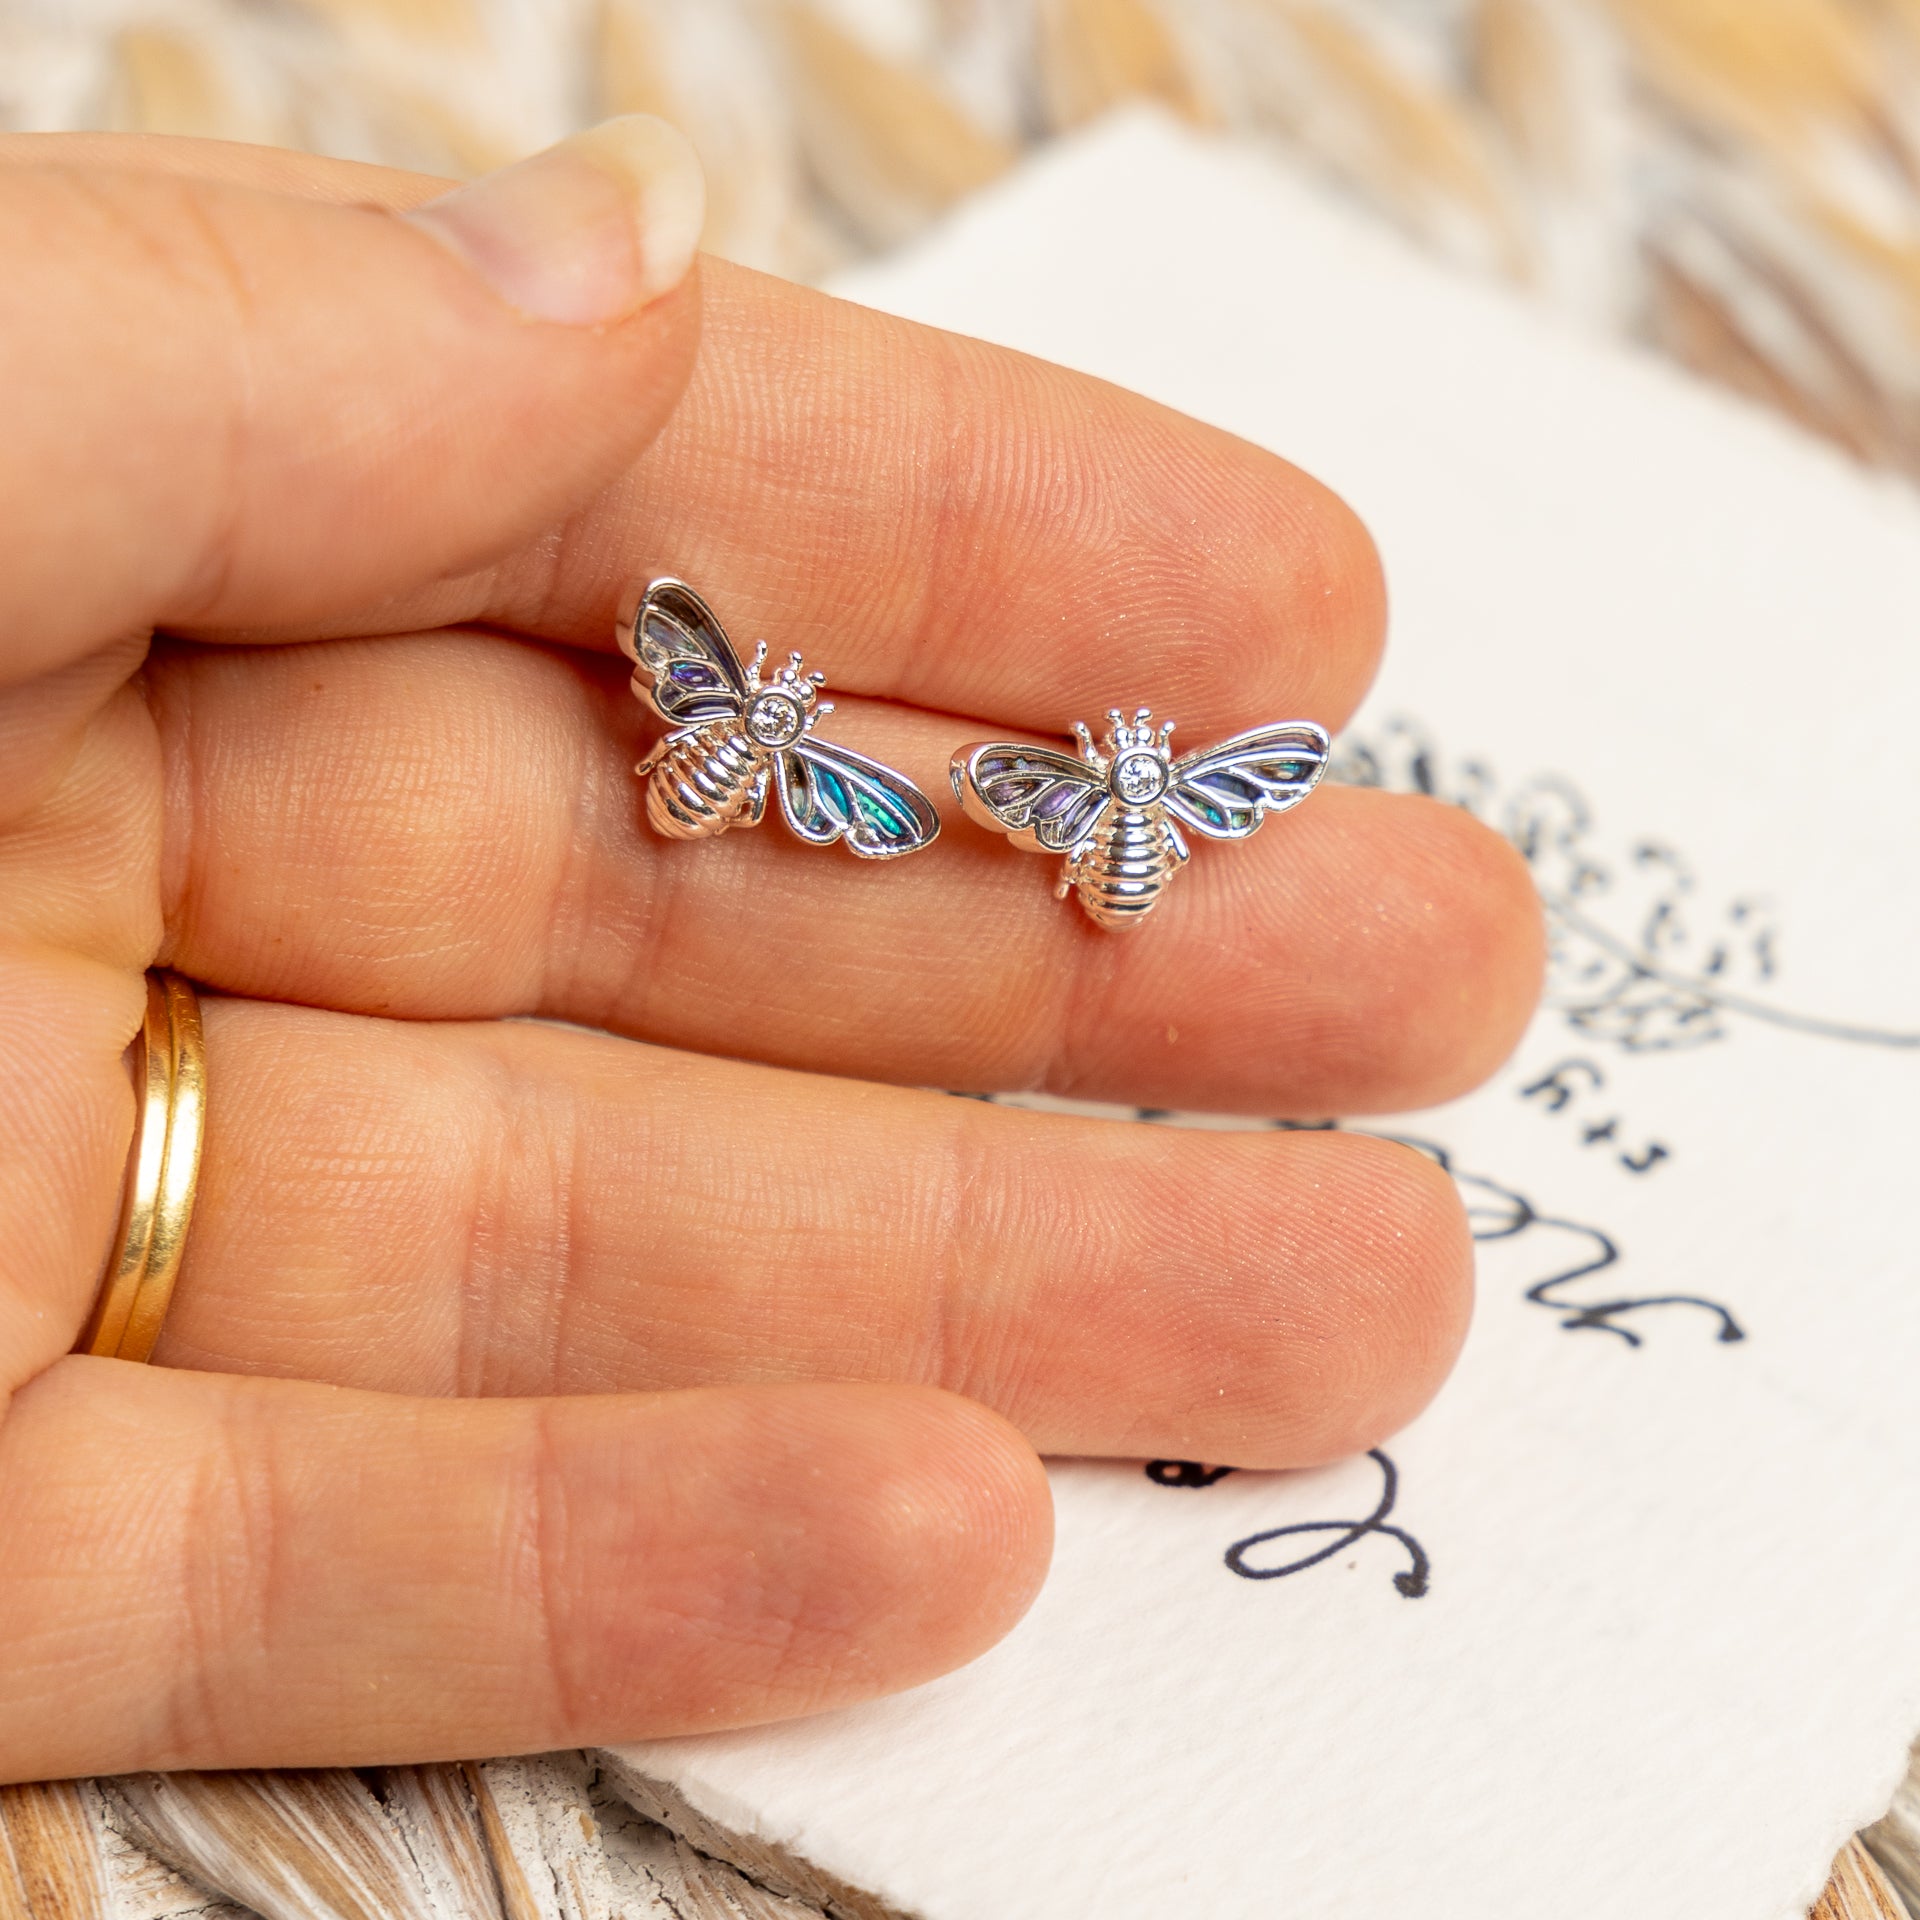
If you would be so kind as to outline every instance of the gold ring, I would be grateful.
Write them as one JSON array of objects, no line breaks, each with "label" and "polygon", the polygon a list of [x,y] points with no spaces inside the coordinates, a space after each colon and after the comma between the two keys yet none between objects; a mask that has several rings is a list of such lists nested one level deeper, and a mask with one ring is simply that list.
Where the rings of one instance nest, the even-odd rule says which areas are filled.
[{"label": "gold ring", "polygon": [[156,1344],[179,1273],[198,1180],[206,1109],[205,1053],[198,999],[190,983],[172,971],[157,969],[148,973],[146,1015],[137,1041],[138,1109],[114,1258],[75,1351],[144,1363]]}]

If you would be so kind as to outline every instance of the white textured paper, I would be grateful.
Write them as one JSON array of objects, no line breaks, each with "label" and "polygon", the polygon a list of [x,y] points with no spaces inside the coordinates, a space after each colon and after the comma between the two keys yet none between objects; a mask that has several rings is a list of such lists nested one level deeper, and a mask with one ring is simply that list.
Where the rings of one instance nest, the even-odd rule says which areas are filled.
[{"label": "white textured paper", "polygon": [[973,1667],[896,1700],[770,1731],[652,1744],[631,1756],[702,1811],[926,1920],[1534,1920],[1776,1920],[1805,1911],[1842,1839],[1885,1806],[1920,1711],[1920,505],[1760,417],[1432,268],[1260,161],[1136,119],[1045,159],[918,252],[847,283],[853,297],[1097,372],[1282,451],[1346,493],[1383,546],[1395,604],[1390,665],[1349,739],[1349,768],[1462,796],[1532,840],[1543,891],[1560,906],[1551,1004],[1493,1085],[1448,1109],[1376,1126],[1448,1154],[1483,1235],[1478,1316],[1457,1377],[1382,1457],[1289,1477],[1061,1464],[1055,1571],[1029,1620]]}]

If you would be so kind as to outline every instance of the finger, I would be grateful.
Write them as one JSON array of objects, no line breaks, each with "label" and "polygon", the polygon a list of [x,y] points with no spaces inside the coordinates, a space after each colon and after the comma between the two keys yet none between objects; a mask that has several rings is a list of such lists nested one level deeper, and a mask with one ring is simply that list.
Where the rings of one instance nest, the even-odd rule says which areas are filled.
[{"label": "finger", "polygon": [[145,647],[144,639],[108,645],[50,674],[0,689],[0,923],[14,941],[39,943],[137,972],[150,961],[162,936],[159,885],[163,809],[160,759],[149,710],[138,686],[125,683]]},{"label": "finger", "polygon": [[206,1011],[217,1112],[190,1251],[159,1356],[171,1365],[289,1375],[393,1392],[532,1395],[819,1379],[942,1386],[996,1408],[1045,1453],[1196,1458],[1262,1468],[1317,1463],[1378,1443],[1425,1405],[1455,1357],[1469,1311],[1471,1248],[1453,1184],[1428,1158],[1391,1143],[1346,1134],[1194,1131],[1046,1115],[728,1063],[531,1025],[415,1026],[217,1000]]},{"label": "finger", "polygon": [[[1337,496],[1274,454],[1096,380],[717,263],[706,264],[702,350],[683,404],[646,456],[561,528],[491,566],[378,607],[352,624],[367,632],[482,621],[589,648],[609,649],[615,605],[630,578],[671,571],[703,587],[739,636],[802,650],[836,687],[1058,732],[1083,715],[1150,701],[1200,736],[1298,714],[1334,727],[1346,719],[1375,672],[1385,623],[1380,565],[1364,527]],[[350,164],[180,141],[129,158],[322,194],[403,203],[438,185]],[[231,614],[205,614],[198,625],[232,625]]]},{"label": "finger", "polygon": [[0,943],[0,1218],[7,1226],[0,1238],[0,1412],[10,1391],[71,1347],[85,1317],[113,1234],[134,1114],[133,1093],[121,1057],[143,1017],[145,987],[137,973],[10,937]]},{"label": "finger", "polygon": [[[548,649],[443,636],[289,649],[168,651],[149,670],[170,790],[166,892],[171,963],[233,993],[429,1019],[539,1012],[674,1045],[828,1071],[972,1089],[1030,1087],[1159,1105],[1320,1114],[1426,1105],[1472,1084],[1506,1055],[1530,1010],[1541,964],[1538,910],[1524,867],[1507,845],[1456,808],[1330,787],[1241,844],[1200,843],[1143,928],[1108,936],[1049,894],[1058,867],[956,818],[929,856],[874,864],[798,844],[777,821],[706,844],[668,843],[646,829],[632,765],[643,735],[617,669]],[[975,724],[850,705],[829,722],[831,733],[905,770],[949,806],[946,757]]]},{"label": "finger", "polygon": [[616,594],[628,578],[666,572],[707,584],[737,632],[801,650],[838,688],[1058,732],[1083,715],[1150,702],[1218,733],[1296,713],[1338,726],[1373,680],[1384,635],[1384,586],[1370,535],[1344,502],[1300,469],[1245,441],[1090,377],[724,266],[707,278],[706,339],[683,407],[624,481],[579,516],[556,555],[516,555],[461,587],[420,596],[420,625],[474,618],[579,645],[605,646]]},{"label": "finger", "polygon": [[403,597],[333,632],[481,622],[591,649],[610,649],[615,605],[628,581],[672,572],[704,588],[735,636],[802,651],[833,687],[1060,732],[1081,714],[1150,701],[1217,732],[1297,714],[1340,725],[1373,679],[1384,634],[1384,587],[1370,535],[1340,499],[1298,468],[1247,442],[1092,378],[718,263],[705,267],[703,348],[681,408],[635,466],[551,537],[475,574]]},{"label": "finger", "polygon": [[297,620],[380,599],[491,560],[528,539],[633,461],[681,391],[697,339],[697,298],[685,272],[697,223],[698,174],[683,144],[656,121],[621,121],[435,204],[415,219],[188,178],[47,164],[0,166],[0,260],[7,262],[8,298],[0,312],[0,363],[11,399],[0,449],[0,678],[21,679],[119,634],[163,623]]},{"label": "finger", "polygon": [[0,832],[11,832],[55,796],[90,747],[89,732],[101,711],[110,706],[144,661],[148,641],[143,633],[111,642],[60,669],[15,686],[0,687]]},{"label": "finger", "polygon": [[69,1358],[19,1392],[0,1432],[0,1780],[168,1768],[368,1763],[572,1746],[765,1720],[846,1703],[927,1679],[982,1651],[1014,1622],[1036,1590],[1049,1548],[1048,1492],[1036,1459],[996,1417],[955,1397],[899,1389],[777,1389],[537,1402],[422,1401]]},{"label": "finger", "polygon": [[172,135],[78,131],[74,132],[0,132],[0,167],[58,166],[232,185],[309,199],[323,203],[409,208],[450,189],[456,182],[411,171],[248,143]]}]

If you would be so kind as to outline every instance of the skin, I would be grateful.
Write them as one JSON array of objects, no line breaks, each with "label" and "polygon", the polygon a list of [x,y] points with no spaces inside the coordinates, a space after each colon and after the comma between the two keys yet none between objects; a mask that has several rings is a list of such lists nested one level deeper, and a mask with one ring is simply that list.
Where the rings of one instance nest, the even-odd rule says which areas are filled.
[{"label": "skin", "polygon": [[[528,322],[386,207],[430,198],[439,183],[281,154],[182,141],[0,139],[0,382],[0,1075],[0,1779],[153,1767],[360,1763],[553,1747],[773,1719],[913,1685],[979,1653],[1019,1618],[1045,1572],[1051,1520],[1036,1450],[1283,1467],[1330,1459],[1385,1437],[1437,1390],[1465,1332],[1470,1246],[1452,1187],[1419,1155],[1350,1135],[1198,1133],[1011,1112],[916,1089],[1038,1087],[1091,1098],[1302,1116],[1425,1105],[1471,1087],[1512,1048],[1537,993],[1542,945],[1532,888],[1511,850],[1464,815],[1420,800],[1330,788],[1241,846],[1202,849],[1143,931],[1105,936],[1051,897],[1052,869],[957,817],[929,855],[881,868],[800,847],[777,826],[692,848],[650,837],[629,767],[653,734],[610,647],[615,599],[629,577],[672,569],[709,591],[738,640],[802,648],[840,703],[829,733],[903,767],[941,801],[953,747],[1152,700],[1193,745],[1277,716],[1343,722],[1377,667],[1385,597],[1367,533],[1334,495],[1276,457],[1101,384],[709,262],[665,300],[597,331]],[[153,962],[205,983],[212,1123],[190,1252],[154,1367],[69,1357],[111,1239],[134,1110],[124,1059]]]}]

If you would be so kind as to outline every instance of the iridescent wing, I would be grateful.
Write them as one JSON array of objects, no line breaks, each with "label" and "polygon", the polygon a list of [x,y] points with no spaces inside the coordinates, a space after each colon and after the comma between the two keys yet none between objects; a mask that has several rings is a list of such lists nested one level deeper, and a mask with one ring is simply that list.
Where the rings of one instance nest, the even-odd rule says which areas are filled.
[{"label": "iridescent wing", "polygon": [[1313,790],[1325,768],[1330,740],[1325,730],[1312,722],[1294,721],[1257,728],[1174,762],[1163,804],[1177,819],[1214,839],[1240,839],[1253,833],[1267,814],[1291,808]]},{"label": "iridescent wing", "polygon": [[829,845],[844,836],[850,851],[864,858],[889,858],[911,853],[929,845],[939,832],[939,817],[928,797],[902,775],[843,746],[806,737],[776,755],[782,812],[794,834],[815,845]]},{"label": "iridescent wing", "polygon": [[[635,686],[660,717],[676,728],[696,727],[712,721],[736,719],[743,713],[748,695],[745,672],[719,621],[696,592],[678,580],[664,578],[653,581],[618,630],[620,644],[643,672],[635,674]],[[641,685],[643,675],[650,677],[650,685]]]},{"label": "iridescent wing", "polygon": [[1006,743],[989,743],[965,749],[955,757],[950,776],[964,811],[979,824],[1008,835],[1019,845],[1031,851],[1067,854],[1091,834],[1112,800],[1103,773],[1082,760],[1057,750]]}]

